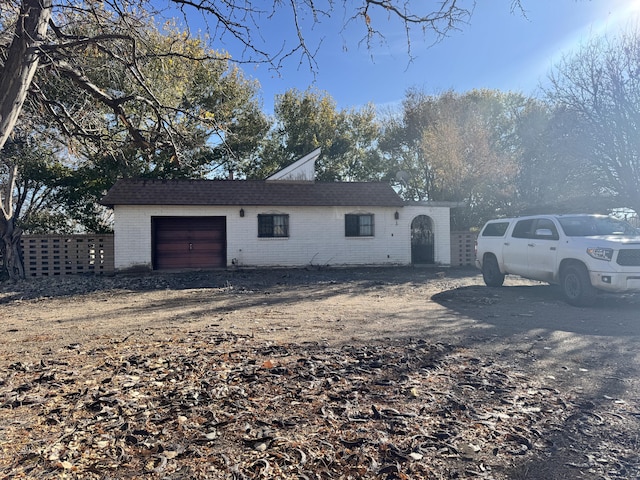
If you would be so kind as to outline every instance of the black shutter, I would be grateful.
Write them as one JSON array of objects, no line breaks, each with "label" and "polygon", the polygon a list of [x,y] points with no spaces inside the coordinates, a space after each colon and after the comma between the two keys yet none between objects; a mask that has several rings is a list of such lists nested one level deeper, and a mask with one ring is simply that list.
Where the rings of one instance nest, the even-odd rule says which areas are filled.
[{"label": "black shutter", "polygon": [[274,234],[273,229],[273,215],[258,215],[258,237],[273,237]]},{"label": "black shutter", "polygon": [[345,217],[345,236],[359,236],[359,215],[347,214]]}]

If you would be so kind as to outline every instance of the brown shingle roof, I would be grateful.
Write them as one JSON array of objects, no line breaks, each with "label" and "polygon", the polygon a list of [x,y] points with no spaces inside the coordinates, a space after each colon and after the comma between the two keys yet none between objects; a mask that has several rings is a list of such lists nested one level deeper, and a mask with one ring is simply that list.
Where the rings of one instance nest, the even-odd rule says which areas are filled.
[{"label": "brown shingle roof", "polygon": [[292,183],[277,181],[219,180],[144,180],[120,179],[100,201],[104,205],[112,207],[116,205],[227,205],[231,206],[250,205],[298,206],[385,206],[399,207],[405,204],[389,184],[377,182]]}]

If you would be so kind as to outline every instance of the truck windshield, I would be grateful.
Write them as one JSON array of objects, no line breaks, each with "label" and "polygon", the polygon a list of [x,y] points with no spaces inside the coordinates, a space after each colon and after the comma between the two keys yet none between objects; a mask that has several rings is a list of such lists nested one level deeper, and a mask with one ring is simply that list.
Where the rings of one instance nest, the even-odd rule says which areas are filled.
[{"label": "truck windshield", "polygon": [[611,217],[603,216],[586,216],[565,217],[558,218],[564,232],[567,236],[574,237],[589,236],[612,235],[639,235],[640,231],[632,226],[628,223]]}]

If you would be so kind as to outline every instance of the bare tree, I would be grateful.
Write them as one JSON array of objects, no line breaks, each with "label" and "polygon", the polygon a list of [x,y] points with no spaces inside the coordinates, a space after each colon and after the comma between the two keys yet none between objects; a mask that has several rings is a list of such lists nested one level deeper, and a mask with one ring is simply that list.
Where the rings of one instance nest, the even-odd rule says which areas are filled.
[{"label": "bare tree", "polygon": [[[576,53],[563,59],[550,75],[550,87],[547,91],[550,100],[575,118],[570,129],[559,133],[563,135],[566,142],[572,142],[589,162],[591,168],[600,174],[599,190],[601,194],[617,194],[618,207],[629,207],[640,213],[640,74],[640,32],[637,28],[629,30],[614,38],[599,37],[582,46]],[[581,164],[574,168],[584,168]]]}]

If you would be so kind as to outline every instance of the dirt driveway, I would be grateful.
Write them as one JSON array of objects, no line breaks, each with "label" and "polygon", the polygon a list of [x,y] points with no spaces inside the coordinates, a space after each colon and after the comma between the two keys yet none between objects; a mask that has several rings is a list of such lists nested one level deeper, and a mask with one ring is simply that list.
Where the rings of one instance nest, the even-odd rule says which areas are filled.
[{"label": "dirt driveway", "polygon": [[[161,343],[178,345],[190,336],[240,339],[264,346],[289,346],[288,359],[295,344],[300,366],[299,352],[346,352],[362,348],[423,348],[427,345],[437,345],[450,368],[459,369],[456,358],[466,365],[461,374],[468,375],[471,364],[480,377],[490,367],[510,378],[512,393],[518,381],[525,387],[516,397],[519,403],[529,395],[557,395],[545,418],[538,405],[535,427],[509,413],[500,420],[515,419],[506,440],[522,436],[530,439],[519,443],[529,457],[500,459],[495,446],[489,454],[486,447],[464,442],[465,448],[450,446],[450,462],[443,461],[440,471],[432,464],[430,473],[438,478],[539,478],[542,470],[545,478],[631,478],[640,475],[640,310],[640,295],[604,296],[590,309],[566,306],[553,286],[509,278],[502,289],[485,288],[477,271],[470,269],[369,268],[344,269],[198,272],[140,277],[45,279],[15,285],[4,284],[0,291],[0,350],[5,406],[0,412],[0,435],[17,435],[22,431],[7,419],[8,405],[17,408],[20,391],[13,376],[26,383],[38,383],[27,374],[63,358],[68,365],[71,354],[105,351],[105,345],[132,345],[151,356]],[[363,471],[360,459],[359,476],[334,478],[431,478],[418,464],[427,449],[442,453],[442,446],[419,449],[407,446],[393,469],[381,461]],[[48,452],[49,463],[37,456],[32,470],[55,468],[73,473],[73,455],[67,451],[68,458]],[[16,468],[6,455],[16,452],[4,442],[4,474]],[[471,391],[487,390],[473,383],[456,399],[457,404]],[[261,366],[270,370],[279,356],[272,354]],[[494,399],[501,405],[516,402],[513,396],[499,401],[493,388]],[[308,474],[286,477],[281,459],[281,478],[312,478]],[[551,425],[550,416],[555,408],[565,413],[553,413],[561,423]],[[305,455],[305,468],[310,468],[310,448]],[[375,407],[372,421],[382,418]],[[469,405],[459,409],[469,417]],[[199,470],[191,463],[190,475]]]}]

